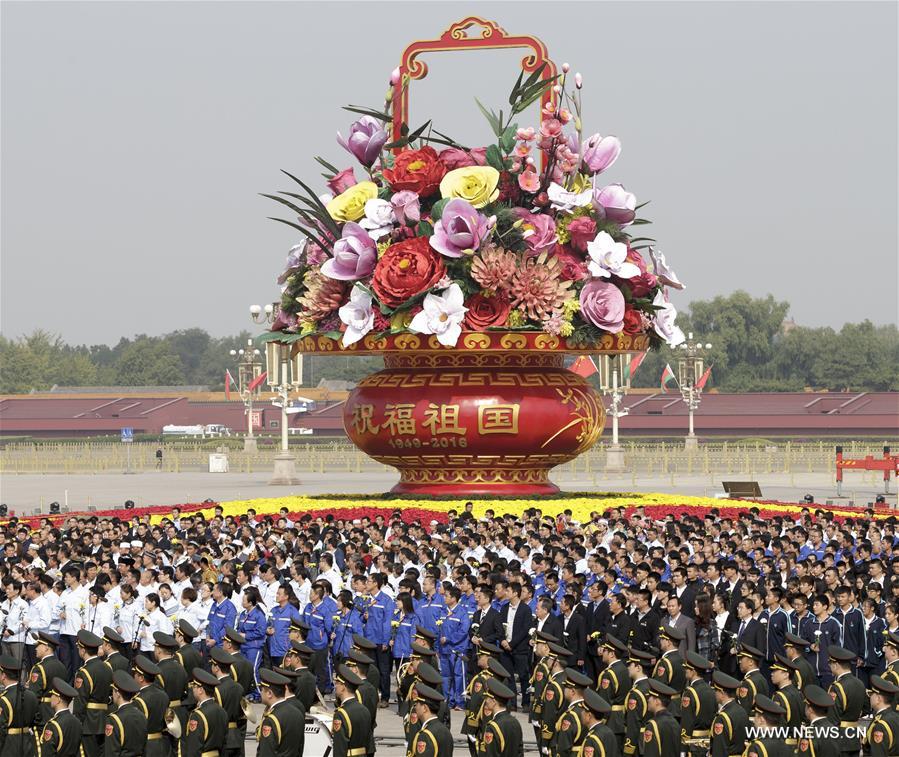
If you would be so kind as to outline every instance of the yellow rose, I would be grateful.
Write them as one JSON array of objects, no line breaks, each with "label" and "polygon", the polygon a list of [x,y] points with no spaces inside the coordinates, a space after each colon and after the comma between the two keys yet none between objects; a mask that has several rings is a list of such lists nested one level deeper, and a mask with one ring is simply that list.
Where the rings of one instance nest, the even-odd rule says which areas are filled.
[{"label": "yellow rose", "polygon": [[495,168],[488,166],[467,166],[450,171],[445,175],[440,184],[441,196],[446,199],[459,198],[468,202],[475,208],[480,208],[495,201],[499,195],[498,185],[500,174]]},{"label": "yellow rose", "polygon": [[339,195],[328,202],[326,208],[332,219],[339,222],[356,221],[364,217],[364,207],[366,202],[377,197],[378,189],[375,183],[368,181],[363,181],[349,188]]}]

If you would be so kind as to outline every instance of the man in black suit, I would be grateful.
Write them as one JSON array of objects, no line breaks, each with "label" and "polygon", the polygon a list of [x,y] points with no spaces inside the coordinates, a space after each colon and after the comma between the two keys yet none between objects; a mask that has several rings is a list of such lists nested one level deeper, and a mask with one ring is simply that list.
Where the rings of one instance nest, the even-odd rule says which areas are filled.
[{"label": "man in black suit", "polygon": [[626,645],[630,645],[633,629],[633,621],[632,617],[627,610],[627,600],[622,592],[618,594],[613,594],[608,601],[610,613],[607,623],[606,634],[613,636]]},{"label": "man in black suit", "polygon": [[535,618],[535,627],[537,631],[541,631],[554,637],[561,640],[563,631],[562,622],[559,617],[553,614],[554,603],[551,597],[544,595],[539,598],[536,609]]},{"label": "man in black suit", "polygon": [[604,597],[608,588],[604,581],[598,580],[588,588],[588,597],[590,602],[586,607],[587,629],[587,673],[596,681],[601,666],[601,654],[599,648],[605,636],[610,615],[609,603]]},{"label": "man in black suit", "polygon": [[[472,617],[469,632],[470,638],[473,646],[478,647],[484,641],[497,646],[503,637],[503,627],[498,612],[491,607],[494,596],[494,592],[490,584],[482,583],[475,590],[475,597],[477,604],[477,609]],[[478,654],[474,649],[469,656],[469,664],[468,668],[469,680],[478,672],[476,662]]]},{"label": "man in black suit", "polygon": [[[533,615],[529,607],[521,601],[521,584],[515,581],[509,583],[508,590],[509,603],[503,609],[501,619],[504,635],[500,642],[500,646],[503,651],[499,661],[511,674],[507,683],[514,693],[516,689],[515,679],[517,676],[522,695],[522,708],[527,709],[529,702],[528,696],[529,676],[530,632],[533,626]],[[515,699],[509,703],[509,709],[515,710]]]},{"label": "man in black suit", "polygon": [[660,617],[656,611],[651,608],[652,594],[648,589],[641,589],[636,594],[636,611],[633,616],[634,624],[631,646],[642,651],[646,651],[651,647],[657,647],[658,634],[661,623]]},{"label": "man in black suit", "polygon": [[743,579],[738,577],[739,575],[737,566],[735,562],[726,562],[723,570],[725,581],[724,587],[728,592],[730,596],[730,601],[728,609],[732,617],[736,617],[737,613],[737,603],[741,600],[742,594],[741,588],[744,583]]},{"label": "man in black suit", "polygon": [[737,641],[755,648],[763,647],[765,643],[765,636],[763,627],[753,615],[755,608],[751,599],[746,598],[739,600],[736,606],[736,619],[732,621]]},{"label": "man in black suit", "polygon": [[696,588],[688,583],[687,578],[687,569],[681,566],[679,566],[672,571],[672,581],[673,593],[679,598],[681,605],[681,612],[689,618],[695,619],[695,600],[697,593]]},{"label": "man in black suit", "polygon": [[579,602],[573,595],[565,594],[561,602],[563,628],[562,635],[562,645],[571,651],[571,655],[568,661],[568,667],[573,667],[579,671],[583,670],[587,656],[586,637],[586,623],[582,614],[577,612],[576,608]]}]

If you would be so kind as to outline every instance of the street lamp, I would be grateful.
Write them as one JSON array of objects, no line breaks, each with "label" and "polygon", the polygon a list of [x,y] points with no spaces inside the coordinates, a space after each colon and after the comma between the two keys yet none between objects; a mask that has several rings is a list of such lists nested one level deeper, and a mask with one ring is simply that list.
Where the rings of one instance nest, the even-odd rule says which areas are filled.
[{"label": "street lamp", "polygon": [[609,407],[607,413],[612,419],[612,444],[606,449],[606,471],[620,472],[625,470],[624,451],[619,442],[619,418],[626,416],[629,410],[623,406],[623,399],[630,386],[630,373],[624,369],[630,362],[632,356],[627,353],[614,355],[602,355],[600,365],[600,381],[603,394],[609,395]]},{"label": "street lamp", "polygon": [[[291,358],[291,346],[268,341],[266,345],[266,379],[270,388],[277,392],[278,398],[273,404],[281,408],[281,448],[279,454],[275,456],[273,477],[269,483],[273,485],[295,485],[300,483],[296,473],[295,461],[289,450],[288,413],[290,391],[298,389],[302,385],[303,365],[301,352]],[[262,307],[255,305],[250,307],[251,320],[258,324],[271,324],[278,318],[278,306],[270,303]]]},{"label": "street lamp", "polygon": [[238,391],[245,408],[247,419],[247,432],[244,443],[244,451],[257,451],[257,441],[253,432],[253,399],[259,392],[258,387],[253,389],[249,388],[252,383],[260,374],[262,365],[260,351],[254,348],[252,339],[248,339],[246,348],[230,349],[229,354],[238,360]]},{"label": "street lamp", "polygon": [[685,448],[695,450],[698,446],[698,439],[694,432],[694,412],[700,407],[702,387],[699,383],[704,371],[703,355],[713,348],[710,343],[703,344],[699,341],[694,341],[692,332],[687,334],[687,341],[680,344],[680,354],[678,358],[678,380],[682,398],[688,408],[689,424],[689,432],[685,439]]}]

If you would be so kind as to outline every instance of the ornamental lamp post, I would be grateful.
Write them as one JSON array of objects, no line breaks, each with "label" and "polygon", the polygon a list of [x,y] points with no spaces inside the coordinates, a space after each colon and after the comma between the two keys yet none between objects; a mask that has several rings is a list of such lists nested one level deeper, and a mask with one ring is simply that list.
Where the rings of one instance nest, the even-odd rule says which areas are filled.
[{"label": "ornamental lamp post", "polygon": [[257,441],[253,431],[253,401],[259,392],[258,388],[250,389],[251,384],[259,375],[261,371],[261,354],[259,350],[254,348],[252,339],[248,339],[246,348],[231,349],[229,353],[232,357],[238,359],[238,391],[245,408],[245,412],[247,416],[247,432],[244,442],[244,451],[257,451]]},{"label": "ornamental lamp post", "polygon": [[[296,473],[295,460],[289,450],[289,417],[290,393],[291,389],[297,390],[302,384],[302,374],[303,370],[302,353],[291,359],[291,346],[268,341],[266,345],[266,381],[269,387],[278,394],[278,399],[272,403],[281,409],[281,443],[280,452],[275,456],[273,476],[269,485],[295,485],[301,483]],[[250,309],[251,318],[255,324],[272,324],[278,317],[278,304],[268,304],[263,308],[254,304]]]},{"label": "ornamental lamp post", "polygon": [[688,434],[685,438],[685,449],[694,451],[698,446],[698,440],[694,431],[694,412],[700,407],[702,388],[701,380],[704,370],[703,354],[712,349],[712,344],[695,341],[692,332],[687,334],[687,340],[679,345],[680,353],[678,360],[678,382],[682,397],[688,409],[689,427]]},{"label": "ornamental lamp post", "polygon": [[631,354],[624,353],[613,355],[602,355],[600,363],[600,383],[603,394],[609,395],[609,405],[607,413],[612,419],[612,444],[606,449],[606,470],[612,472],[620,472],[625,471],[624,450],[619,441],[619,418],[628,415],[629,411],[622,403],[627,391],[630,387],[630,376],[627,368],[631,360]]}]

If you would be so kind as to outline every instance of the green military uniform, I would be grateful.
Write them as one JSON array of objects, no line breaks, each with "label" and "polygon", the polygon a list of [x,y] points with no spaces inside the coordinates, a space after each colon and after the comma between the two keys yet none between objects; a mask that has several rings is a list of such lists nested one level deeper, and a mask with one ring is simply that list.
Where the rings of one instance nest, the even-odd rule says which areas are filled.
[{"label": "green military uniform", "polygon": [[146,754],[147,732],[147,720],[139,706],[131,702],[125,702],[116,711],[107,715],[105,726],[104,753],[105,757],[141,757]]},{"label": "green military uniform", "polygon": [[354,696],[343,701],[335,712],[332,724],[333,757],[364,757],[367,753],[371,724],[371,720],[368,710]]},{"label": "green military uniform", "polygon": [[650,718],[644,727],[640,741],[640,754],[644,757],[678,757],[680,753],[680,726],[673,716],[667,709],[663,709]]},{"label": "green military uniform", "polygon": [[414,757],[448,757],[453,754],[453,738],[449,729],[439,719],[436,715],[424,723],[416,736],[411,752]]},{"label": "green military uniform", "polygon": [[130,664],[127,658],[117,651],[112,654],[104,658],[104,661],[113,673],[117,670],[121,670],[127,672],[130,670]]},{"label": "green military uniform", "polygon": [[625,707],[625,738],[622,750],[623,754],[629,756],[636,754],[639,746],[639,740],[648,716],[648,704],[646,695],[649,690],[649,678],[642,678],[635,682],[627,695]]},{"label": "green military uniform", "polygon": [[50,717],[45,723],[40,742],[40,757],[79,757],[80,753],[82,727],[80,721],[67,709],[63,709]]},{"label": "green military uniform", "polygon": [[572,757],[580,754],[580,748],[584,739],[586,730],[583,719],[583,713],[585,706],[582,699],[571,703],[558,719],[555,728],[555,738],[550,750],[557,757]]},{"label": "green military uniform", "polygon": [[750,742],[747,748],[746,753],[747,757],[792,757],[795,753],[794,749],[783,740],[777,739],[757,739]]},{"label": "green military uniform", "polygon": [[175,658],[182,666],[187,674],[189,678],[194,668],[205,668],[203,660],[200,654],[192,644],[184,644],[179,648],[175,654]]},{"label": "green military uniform", "polygon": [[756,669],[746,673],[737,691],[737,700],[747,713],[751,715],[756,697],[761,694],[768,697],[769,691],[768,685],[760,670]]},{"label": "green military uniform", "polygon": [[[295,696],[289,692],[283,701],[293,707],[296,712],[291,714],[298,722],[305,723],[306,713],[307,712],[301,701]],[[305,727],[298,732],[294,743],[299,745],[295,755],[303,756],[305,741]],[[232,753],[243,757],[244,751]],[[226,757],[229,753],[226,751],[222,757]],[[241,751],[244,745],[241,742]]]},{"label": "green military uniform", "polygon": [[0,755],[32,757],[36,754],[35,737],[31,729],[39,716],[39,703],[35,693],[16,684],[12,684],[0,693]]},{"label": "green military uniform", "polygon": [[596,723],[590,728],[585,737],[581,753],[582,757],[619,757],[620,753],[617,740],[615,736],[606,724],[602,723]]},{"label": "green military uniform", "polygon": [[228,720],[228,729],[221,757],[230,757],[244,754],[244,744],[247,727],[247,721],[241,705],[243,694],[240,686],[229,674],[219,679],[220,682],[214,693],[217,703],[225,710]]},{"label": "green military uniform", "polygon": [[509,711],[503,710],[495,715],[486,723],[478,754],[482,757],[519,757],[523,752],[523,737],[520,723]]},{"label": "green military uniform", "polygon": [[371,755],[375,753],[375,748],[374,735],[377,724],[377,712],[379,704],[379,694],[378,689],[373,686],[367,678],[363,678],[362,684],[356,690],[357,699],[365,706],[369,713],[371,718],[371,725],[369,741],[367,749],[367,754]]},{"label": "green military uniform", "polygon": [[600,673],[598,680],[598,690],[600,694],[611,706],[612,710],[608,717],[607,724],[617,739],[620,752],[624,747],[626,729],[625,706],[631,686],[631,678],[626,664],[623,660],[617,659]]},{"label": "green military uniform", "polygon": [[147,734],[146,757],[169,757],[172,751],[166,728],[165,714],[169,706],[169,699],[165,692],[157,685],[150,684],[145,686],[134,696],[132,703],[140,709],[147,721],[146,728]]},{"label": "green military uniform", "polygon": [[255,679],[253,666],[248,659],[237,653],[232,653],[235,660],[231,668],[231,672],[232,676],[241,687],[244,696],[255,689]]},{"label": "green military uniform", "polygon": [[[220,754],[224,744],[227,731],[228,717],[224,709],[212,699],[206,699],[191,712],[187,720],[187,725],[182,734],[179,745],[179,757],[201,757],[205,754],[211,752]],[[174,659],[173,661],[180,669],[180,665]]]},{"label": "green military uniform", "polygon": [[[404,671],[397,684],[398,714],[401,718],[407,716],[411,710],[411,691],[415,678],[415,674],[409,670],[411,666],[407,666]],[[476,676],[474,676],[468,684],[467,690],[470,690]]]},{"label": "green military uniform", "polygon": [[493,678],[493,674],[485,669],[476,674],[471,680],[466,689],[467,697],[465,716],[461,731],[476,748],[482,731],[483,709],[487,681]]},{"label": "green military uniform", "polygon": [[258,741],[257,756],[262,757],[294,757],[302,754],[304,735],[304,719],[297,716],[297,709],[286,701],[280,701],[267,710],[261,721],[257,737]]},{"label": "green military uniform", "polygon": [[865,707],[867,700],[865,685],[850,672],[845,672],[830,685],[829,692],[834,698],[833,719],[840,725],[840,734],[837,740],[840,753],[857,755],[860,749],[858,736],[849,735],[846,729],[857,728],[862,711]]},{"label": "green military uniform", "polygon": [[46,723],[53,715],[49,694],[52,687],[52,680],[57,677],[68,681],[68,670],[56,656],[51,654],[43,658],[32,667],[29,680],[29,688],[37,697],[40,703],[39,712],[39,723]]},{"label": "green military uniform", "polygon": [[79,696],[73,701],[73,714],[82,722],[82,744],[84,751],[84,757],[96,757],[100,754],[106,723],[106,716],[111,693],[112,670],[97,656],[89,658],[75,674],[74,684]]},{"label": "green military uniform", "polygon": [[863,746],[864,754],[869,754],[873,757],[894,757],[899,754],[899,714],[891,707],[887,707],[875,714],[867,730]]},{"label": "green military uniform", "polygon": [[183,738],[188,718],[188,710],[186,703],[188,688],[188,677],[180,663],[172,657],[168,657],[159,661],[157,665],[160,671],[156,678],[157,684],[162,687],[169,700],[168,706],[174,713],[181,725]]},{"label": "green military uniform", "polygon": [[[797,729],[801,727],[804,719],[804,701],[801,693],[796,686],[791,683],[774,692],[772,699],[785,710],[784,723],[789,729]],[[793,752],[798,744],[798,740],[795,736],[791,736],[784,742],[791,747]],[[790,730],[794,734],[799,732],[795,730]]]},{"label": "green military uniform", "polygon": [[710,740],[711,726],[717,710],[717,704],[714,692],[708,683],[701,677],[690,682],[685,688],[681,697],[681,735],[690,755],[698,756],[707,754]]},{"label": "green military uniform", "polygon": [[801,693],[809,684],[817,684],[818,680],[817,675],[813,667],[803,655],[800,656],[790,661],[795,668],[793,674],[794,682]]},{"label": "green military uniform", "polygon": [[735,700],[731,700],[718,710],[712,721],[710,749],[711,757],[726,757],[726,755],[739,755],[743,753],[746,739],[746,729],[748,725],[748,716],[745,709]]},{"label": "green military uniform", "polygon": [[293,688],[294,693],[297,698],[303,705],[307,712],[317,702],[316,687],[316,679],[314,674],[307,667],[297,668],[297,676]]},{"label": "green military uniform", "polygon": [[[408,695],[410,703],[412,705],[412,689],[418,690],[421,684],[442,697],[442,677],[430,663],[421,662],[415,674],[415,679]],[[411,751],[422,725],[418,718],[415,708],[411,707],[406,718],[404,718],[404,732],[406,741],[407,751]],[[438,707],[437,718],[449,728],[449,712],[445,698],[440,700]],[[474,736],[469,739],[469,743],[476,743],[482,731],[483,723],[481,723]]]},{"label": "green military uniform", "polygon": [[678,695],[678,700],[672,699],[670,713],[674,715],[679,715],[679,696],[686,686],[686,677],[683,658],[677,650],[672,650],[662,654],[655,668],[654,678],[672,688]]},{"label": "green military uniform", "polygon": [[529,707],[528,721],[534,729],[538,745],[540,742],[540,725],[542,710],[542,696],[546,683],[550,676],[550,671],[543,659],[537,661],[531,674],[529,681],[531,692]]},{"label": "green military uniform", "polygon": [[556,725],[565,706],[562,685],[565,675],[564,671],[559,671],[550,677],[543,691],[541,725],[541,749],[549,752],[554,741]]},{"label": "green military uniform", "polygon": [[816,734],[814,729],[818,728],[824,731],[833,727],[833,723],[826,717],[821,717],[810,724],[811,731],[810,736],[799,738],[798,753],[801,757],[838,757],[839,753],[838,740],[823,734]]},{"label": "green military uniform", "polygon": [[899,686],[899,658],[890,663],[886,668],[881,677],[885,680],[895,685]]}]

